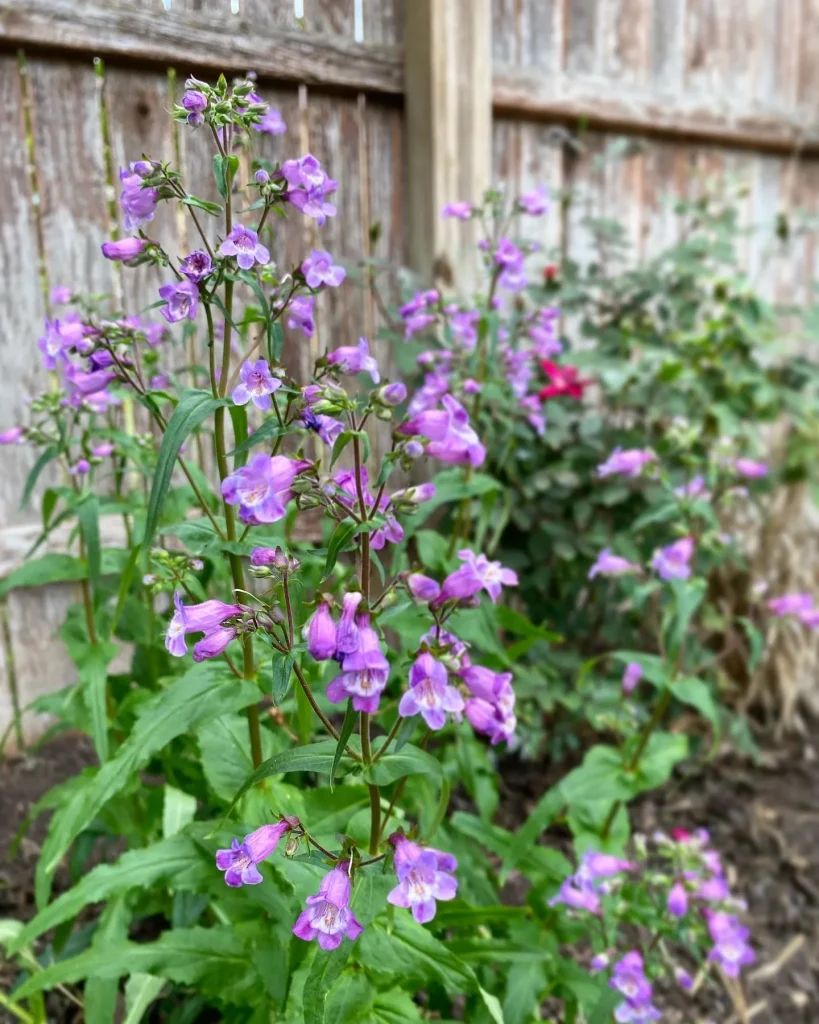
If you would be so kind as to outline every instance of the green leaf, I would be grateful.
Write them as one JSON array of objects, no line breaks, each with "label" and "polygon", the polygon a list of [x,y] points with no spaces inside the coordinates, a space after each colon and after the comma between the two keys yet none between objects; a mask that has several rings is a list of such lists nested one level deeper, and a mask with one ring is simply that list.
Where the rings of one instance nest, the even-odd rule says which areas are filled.
[{"label": "green leaf", "polygon": [[96,495],[90,494],[82,499],[77,506],[76,511],[82,536],[84,541],[88,570],[88,575],[93,594],[98,596],[101,573],[101,553],[99,527],[99,503]]},{"label": "green leaf", "polygon": [[141,553],[141,548],[138,546],[133,548],[121,575],[117,597],[117,601],[108,631],[109,636],[114,634],[124,609],[134,575]]},{"label": "green leaf", "polygon": [[305,771],[328,773],[332,770],[336,745],[335,741],[331,740],[289,749],[277,754],[263,762],[246,780],[234,797],[226,813],[226,818],[233,809],[238,801],[248,790],[259,782],[271,776],[286,773]]},{"label": "green leaf", "polygon": [[398,753],[408,742],[416,728],[418,723],[416,716],[409,716],[403,720],[396,735],[393,747],[393,752]]},{"label": "green leaf", "polygon": [[89,646],[85,649],[82,660],[78,664],[79,682],[91,720],[92,736],[96,753],[101,764],[107,761],[109,756],[107,702],[107,668],[120,649],[116,643],[104,641]]},{"label": "green leaf", "polygon": [[695,677],[686,677],[681,679],[672,680],[669,684],[669,688],[677,700],[698,710],[709,722],[712,726],[714,731],[714,745],[718,743],[721,730],[721,724],[719,708],[710,688],[705,682]]},{"label": "green leaf", "polygon": [[334,567],[339,555],[355,536],[358,525],[354,520],[347,518],[338,523],[334,530],[329,543],[325,564],[322,576],[322,581],[327,579]]},{"label": "green leaf", "polygon": [[20,509],[23,510],[27,508],[32,494],[42,470],[59,455],[59,446],[51,445],[46,448],[42,452],[27,476],[22,493],[20,504]]},{"label": "green leaf", "polygon": [[150,545],[155,533],[176,460],[180,449],[186,438],[209,416],[219,408],[230,404],[230,398],[214,399],[208,390],[189,390],[184,392],[166,427],[159,453],[148,508],[142,545],[146,550]]},{"label": "green leaf", "polygon": [[44,533],[48,534],[51,517],[60,499],[60,492],[55,488],[49,487],[44,492],[41,507],[42,524]]},{"label": "green leaf", "polygon": [[432,755],[417,747],[407,744],[401,752],[390,752],[373,764],[364,767],[362,776],[367,783],[383,786],[407,776],[417,774],[427,775],[441,779],[442,772],[440,764]]},{"label": "green leaf", "polygon": [[622,994],[607,988],[601,995],[588,1017],[588,1024],[609,1024],[612,1018],[612,1015],[617,1006],[622,1000]]},{"label": "green leaf", "polygon": [[[105,979],[91,976],[87,981],[84,990],[84,1007],[86,1024],[109,1024],[116,1016],[115,1012],[118,993],[118,984],[116,979]],[[92,949],[104,951],[110,944],[126,940],[131,917],[125,898],[120,896],[107,905],[103,911],[93,937]]]},{"label": "green leaf", "polygon": [[366,1020],[371,1021],[370,1011],[377,992],[364,972],[344,972],[331,989],[326,998],[324,1013],[324,1024],[361,1024]]},{"label": "green leaf", "polygon": [[0,598],[16,587],[37,587],[52,583],[82,580],[88,577],[85,563],[75,556],[59,553],[50,553],[33,560],[27,561],[0,583]]},{"label": "green leaf", "polygon": [[[201,755],[202,767],[209,785],[220,799],[228,802],[253,768],[246,717],[238,714],[231,714],[222,716],[200,727],[196,733]],[[265,757],[273,753],[273,734],[265,728],[262,732],[262,747]]]},{"label": "green leaf", "polygon": [[175,889],[185,889],[205,885],[213,870],[212,856],[189,837],[180,835],[145,848],[127,851],[113,864],[101,864],[91,870],[72,888],[62,893],[19,930],[9,943],[10,955],[28,945],[45,932],[74,917],[87,905],[104,901],[119,893],[124,893],[132,889],[145,889],[164,882],[172,883]]},{"label": "green leaf", "polygon": [[140,1024],[148,1008],[158,997],[165,984],[165,980],[146,973],[133,973],[125,985],[125,997],[126,1015],[122,1024]]},{"label": "green leaf", "polygon": [[253,683],[236,680],[227,674],[222,665],[211,662],[195,665],[184,675],[142,705],[136,724],[113,758],[105,763],[97,774],[87,780],[71,802],[59,808],[53,816],[37,867],[36,886],[37,904],[42,905],[46,900],[54,873],[74,839],[88,826],[101,808],[127,785],[137,771],[174,739],[221,715],[241,709],[258,700],[259,690]]},{"label": "green leaf", "polygon": [[332,763],[330,774],[330,787],[333,787],[336,772],[348,740],[352,733],[356,723],[358,716],[352,704],[352,698],[349,698],[347,704],[344,717]]},{"label": "green leaf", "polygon": [[194,818],[197,807],[196,798],[166,783],[164,790],[162,829],[163,838],[168,839],[183,830]]},{"label": "green leaf", "polygon": [[271,695],[275,706],[279,706],[288,690],[295,660],[295,656],[291,653],[284,655],[274,650],[272,658],[272,682]]},{"label": "green leaf", "polygon": [[450,797],[450,787],[446,779],[443,778],[439,800],[432,819],[425,831],[425,845],[429,845],[432,841],[448,810]]},{"label": "green leaf", "polygon": [[284,344],[284,334],[282,326],[280,322],[277,321],[269,323],[268,330],[268,354],[271,363],[277,363],[281,361]]},{"label": "green leaf", "polygon": [[547,987],[546,967],[545,963],[528,961],[511,964],[508,975],[503,1010],[506,1024],[525,1024],[537,1018],[541,997]]},{"label": "green leaf", "polygon": [[187,195],[180,200],[183,204],[200,209],[212,215],[217,216],[221,215],[223,209],[221,205],[203,200],[193,195]]},{"label": "green leaf", "polygon": [[501,492],[502,486],[498,481],[486,474],[476,473],[468,480],[464,471],[456,468],[437,474],[434,479],[436,494],[428,501],[423,503],[409,522],[407,530],[408,535],[414,534],[436,509],[442,506],[485,494],[491,491]]},{"label": "green leaf", "polygon": [[[231,403],[229,410],[233,427],[236,449],[240,448],[248,439],[248,427],[247,410],[245,406],[239,406]],[[242,467],[247,463],[246,449],[236,455],[234,465],[234,470]]]},{"label": "green leaf", "polygon": [[325,1024],[325,1004],[330,988],[338,979],[351,954],[352,946],[349,942],[342,942],[341,946],[330,952],[318,951],[304,986],[304,1024]]},{"label": "green leaf", "polygon": [[344,430],[339,435],[334,443],[331,456],[330,468],[331,470],[345,448],[353,439],[356,436],[357,432],[350,430]]},{"label": "green leaf", "polygon": [[223,156],[218,153],[213,156],[213,172],[218,192],[226,200],[231,190],[232,181],[239,166],[239,158],[236,156]]},{"label": "green leaf", "polygon": [[268,420],[260,427],[239,444],[229,455],[234,457],[246,453],[253,447],[265,441],[274,439],[286,432],[286,428],[280,426],[277,420],[274,418]]}]

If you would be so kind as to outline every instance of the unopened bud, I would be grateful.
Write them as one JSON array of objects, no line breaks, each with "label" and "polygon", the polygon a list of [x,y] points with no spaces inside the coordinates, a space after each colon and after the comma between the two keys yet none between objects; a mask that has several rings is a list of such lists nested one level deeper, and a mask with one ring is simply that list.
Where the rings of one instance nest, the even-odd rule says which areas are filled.
[{"label": "unopened bud", "polygon": [[416,459],[420,457],[424,454],[424,448],[421,442],[415,440],[411,440],[406,442],[403,448],[403,453],[411,459]]},{"label": "unopened bud", "polygon": [[255,180],[258,185],[264,185],[270,182],[270,175],[266,170],[262,169],[258,169],[255,173]]},{"label": "unopened bud", "polygon": [[286,857],[291,858],[297,854],[299,846],[299,838],[292,836],[287,841],[284,852]]},{"label": "unopened bud", "polygon": [[372,396],[372,401],[378,404],[393,408],[399,405],[406,400],[407,394],[407,388],[400,380],[392,383],[386,384],[375,391]]}]

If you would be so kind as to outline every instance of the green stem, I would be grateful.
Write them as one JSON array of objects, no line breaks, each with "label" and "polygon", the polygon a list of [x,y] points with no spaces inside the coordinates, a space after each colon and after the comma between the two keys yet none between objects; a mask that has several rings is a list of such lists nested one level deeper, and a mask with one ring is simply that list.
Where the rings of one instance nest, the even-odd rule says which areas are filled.
[{"label": "green stem", "polygon": [[373,764],[382,758],[384,755],[396,736],[403,720],[400,716],[398,716],[385,741],[373,758]]},{"label": "green stem", "polygon": [[[338,740],[340,736],[337,730],[322,711],[302,673],[299,665],[296,661],[293,666],[293,670],[304,693],[313,710],[325,728],[334,739]],[[360,763],[362,759],[360,755],[350,747],[346,745],[345,750],[348,755]]]},{"label": "green stem", "polygon": [[[652,716],[646,724],[641,734],[636,748],[626,767],[626,772],[633,772],[638,768],[640,760],[653,733],[662,720],[672,701],[673,695],[670,690],[666,690],[655,706]],[[623,802],[619,800],[613,804],[604,824],[601,833],[602,839],[607,839],[617,814]]]},{"label": "green stem", "polygon": [[381,827],[380,820],[380,791],[377,785],[368,785],[370,801],[371,817],[371,822],[369,848],[369,853],[373,858],[377,854],[380,840]]}]

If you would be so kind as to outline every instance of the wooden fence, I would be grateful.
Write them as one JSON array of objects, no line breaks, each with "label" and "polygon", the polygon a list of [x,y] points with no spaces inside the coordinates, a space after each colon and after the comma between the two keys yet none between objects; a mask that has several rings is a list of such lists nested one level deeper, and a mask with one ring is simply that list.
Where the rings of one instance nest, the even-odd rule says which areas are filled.
[{"label": "wooden fence", "polygon": [[[294,0],[0,0],[0,104],[5,132],[0,152],[0,405],[3,430],[24,417],[24,399],[47,383],[36,346],[53,285],[117,295],[134,311],[155,300],[158,277],[154,269],[120,276],[98,251],[116,223],[116,169],[143,152],[180,163],[191,191],[208,199],[212,189],[204,134],[175,130],[166,114],[187,75],[256,71],[263,97],[281,110],[289,132],[263,145],[274,160],[312,150],[339,180],[339,215],[320,231],[333,255],[352,262],[366,254],[427,276],[448,264],[469,273],[469,238],[438,215],[444,201],[475,198],[491,181],[505,181],[514,192],[539,184],[577,188],[583,200],[543,225],[544,239],[583,260],[590,247],[579,215],[586,209],[624,221],[637,253],[649,252],[670,240],[675,224],[661,200],[665,194],[690,195],[708,175],[740,174],[747,182],[746,221],[771,226],[777,211],[799,207],[815,213],[819,199],[819,0]],[[73,672],[55,633],[75,595],[70,585],[13,590],[3,604],[0,655],[0,732],[34,696],[67,685]],[[38,531],[37,516],[19,509],[19,494],[34,457],[26,448],[5,449],[0,476],[0,577],[18,565]],[[810,236],[786,257],[764,263],[773,239],[761,233],[748,243],[747,264],[775,298],[802,301],[809,295],[814,275],[814,244]],[[372,334],[378,317],[363,289],[353,283],[321,299],[316,346]],[[291,262],[304,252],[312,233],[294,217],[276,241],[275,256]],[[188,249],[185,225],[163,210],[155,230]],[[628,160],[602,164],[594,158],[626,139],[634,152]],[[26,719],[26,734],[34,736],[44,723]],[[377,221],[382,233],[372,245],[368,227]]]}]

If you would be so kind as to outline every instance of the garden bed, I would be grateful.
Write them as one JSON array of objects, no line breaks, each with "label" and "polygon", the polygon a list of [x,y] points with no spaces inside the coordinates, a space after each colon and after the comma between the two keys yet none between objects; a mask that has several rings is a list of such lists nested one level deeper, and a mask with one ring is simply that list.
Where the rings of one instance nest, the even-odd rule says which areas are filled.
[{"label": "garden bed", "polygon": [[[688,828],[707,827],[729,866],[735,890],[748,896],[750,922],[758,961],[745,977],[744,1004],[726,990],[696,1007],[704,1020],[739,1024],[813,1024],[819,1017],[819,788],[816,784],[818,733],[812,739],[765,752],[758,766],[727,756],[711,762],[703,773],[678,778],[634,806],[634,826],[647,833],[677,825]],[[6,854],[29,808],[46,790],[94,761],[93,748],[85,738],[67,734],[50,742],[34,755],[12,758],[0,767],[0,849]],[[42,817],[23,839],[13,860],[4,859],[0,868],[0,917],[31,918],[34,912],[33,879],[38,852],[47,821]],[[507,761],[504,773],[503,823],[510,826],[520,822],[542,792],[549,773],[542,764]],[[666,993],[664,1020],[672,1024],[692,1021],[691,1001],[679,993]],[[55,992],[48,998],[52,1014],[60,1005],[65,1016],[50,1019],[73,1020],[76,1011]],[[13,976],[13,968],[0,971],[0,983],[6,989]]]}]

